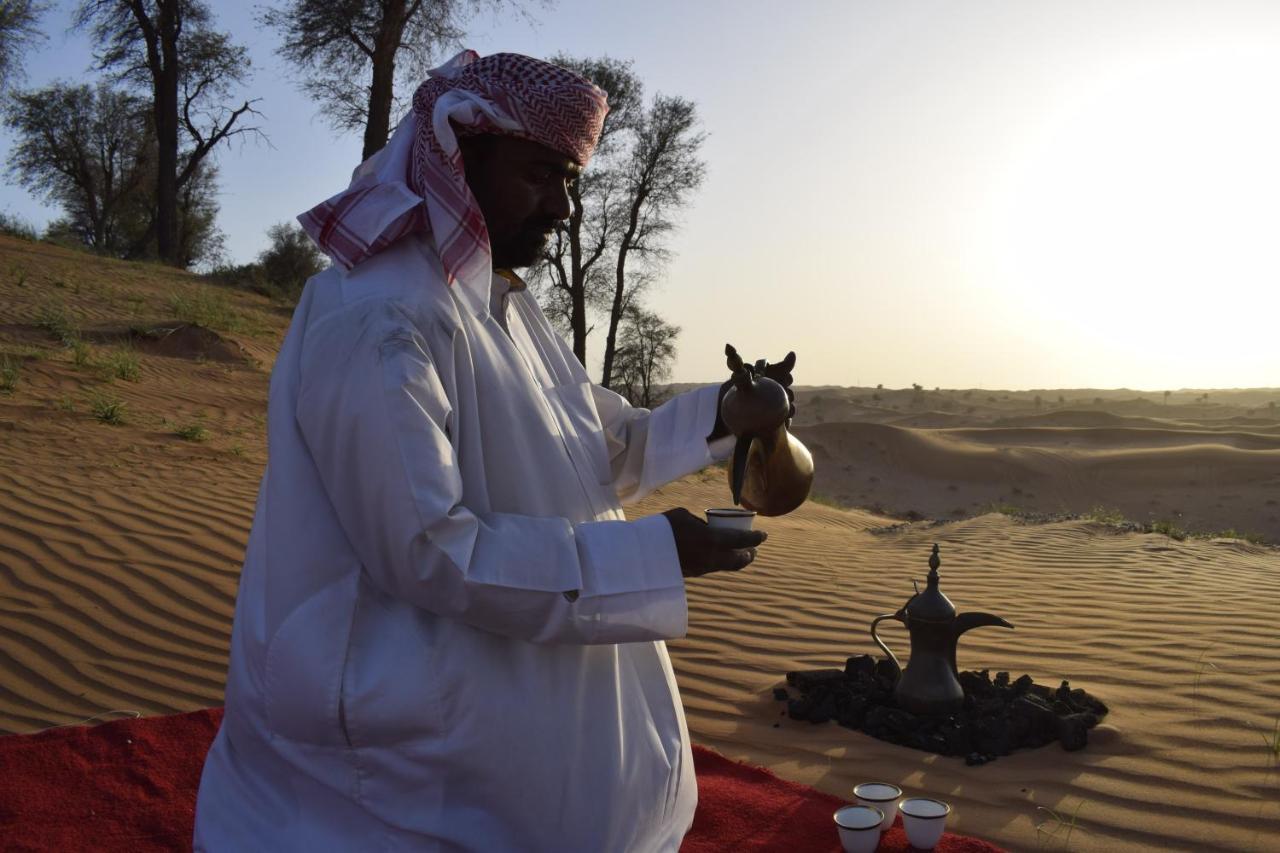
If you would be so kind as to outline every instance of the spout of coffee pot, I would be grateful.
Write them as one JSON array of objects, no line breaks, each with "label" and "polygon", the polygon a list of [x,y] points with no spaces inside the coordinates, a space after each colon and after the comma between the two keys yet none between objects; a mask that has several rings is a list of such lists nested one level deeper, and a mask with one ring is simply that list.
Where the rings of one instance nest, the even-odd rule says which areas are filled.
[{"label": "spout of coffee pot", "polygon": [[741,505],[743,488],[746,478],[747,464],[753,440],[752,436],[738,436],[734,449],[730,471],[730,482],[732,499],[735,506]]},{"label": "spout of coffee pot", "polygon": [[954,636],[958,637],[971,629],[988,626],[996,626],[1013,629],[1013,625],[1003,618],[984,612],[966,612],[955,617],[954,628]]}]

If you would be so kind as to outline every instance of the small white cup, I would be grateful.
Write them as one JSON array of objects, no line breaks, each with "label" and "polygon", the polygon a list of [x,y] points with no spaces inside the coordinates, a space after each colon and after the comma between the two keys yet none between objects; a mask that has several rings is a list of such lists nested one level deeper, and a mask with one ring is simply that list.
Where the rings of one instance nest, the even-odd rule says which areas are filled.
[{"label": "small white cup", "polygon": [[751,530],[757,512],[739,508],[717,508],[705,510],[708,526],[715,527],[742,530]]},{"label": "small white cup", "polygon": [[854,787],[853,792],[859,804],[875,807],[883,812],[882,831],[887,831],[892,825],[898,812],[898,801],[902,796],[902,791],[898,786],[881,782],[865,782]]},{"label": "small white cup", "polygon": [[883,812],[876,807],[858,804],[845,806],[836,811],[833,816],[836,824],[843,849],[847,853],[874,853],[880,841]]},{"label": "small white cup", "polygon": [[899,808],[903,816],[904,825],[908,840],[913,847],[923,850],[931,850],[938,842],[942,836],[951,807],[945,802],[929,798],[909,798],[900,801]]}]

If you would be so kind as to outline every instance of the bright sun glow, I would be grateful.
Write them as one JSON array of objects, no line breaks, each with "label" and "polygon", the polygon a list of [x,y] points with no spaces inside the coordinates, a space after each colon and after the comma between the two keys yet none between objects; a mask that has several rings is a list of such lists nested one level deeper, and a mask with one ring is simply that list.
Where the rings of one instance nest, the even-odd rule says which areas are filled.
[{"label": "bright sun glow", "polygon": [[1273,53],[1199,53],[1193,56],[1171,57],[1100,77],[1089,90],[1052,113],[1013,171],[991,234],[1009,295],[1026,300],[1026,311],[1062,349],[1101,364],[1111,360],[1135,386],[1212,384],[1232,375],[1242,384],[1274,384],[1280,372],[1280,134],[1280,113],[1274,105],[1274,82],[1280,75],[1280,60]]}]

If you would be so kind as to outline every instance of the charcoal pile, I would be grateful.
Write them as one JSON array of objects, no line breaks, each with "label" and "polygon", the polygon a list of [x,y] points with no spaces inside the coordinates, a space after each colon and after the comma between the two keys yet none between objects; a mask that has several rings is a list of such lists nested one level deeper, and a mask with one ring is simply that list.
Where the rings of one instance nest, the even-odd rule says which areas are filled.
[{"label": "charcoal pile", "polygon": [[1108,711],[1106,705],[1082,689],[1072,689],[1066,680],[1057,689],[1035,683],[1027,674],[1011,680],[1008,672],[998,672],[993,679],[987,670],[959,672],[959,679],[965,694],[963,709],[948,716],[919,716],[898,707],[893,694],[896,672],[892,663],[866,654],[848,658],[845,670],[831,669],[791,672],[786,677],[789,688],[778,687],[774,692],[775,698],[786,703],[789,718],[818,724],[831,721],[888,742],[943,755],[964,757],[968,765],[982,764],[1019,749],[1034,748],[1057,742],[1071,752],[1086,747],[1089,732]]}]

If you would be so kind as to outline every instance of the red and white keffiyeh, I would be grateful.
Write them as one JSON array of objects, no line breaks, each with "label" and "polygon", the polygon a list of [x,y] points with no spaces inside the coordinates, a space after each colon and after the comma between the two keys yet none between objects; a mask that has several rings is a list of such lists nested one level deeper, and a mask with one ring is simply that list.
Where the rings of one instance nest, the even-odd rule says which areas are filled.
[{"label": "red and white keffiyeh", "polygon": [[502,53],[483,58],[468,49],[432,72],[415,93],[412,112],[402,121],[386,147],[358,167],[348,189],[297,217],[303,228],[334,262],[349,269],[416,229],[432,233],[449,285],[461,281],[486,301],[492,264],[488,235],[482,215],[466,183],[457,136],[497,132],[529,139],[563,153],[585,167],[593,152],[608,108],[605,92],[569,70],[522,55]]}]

